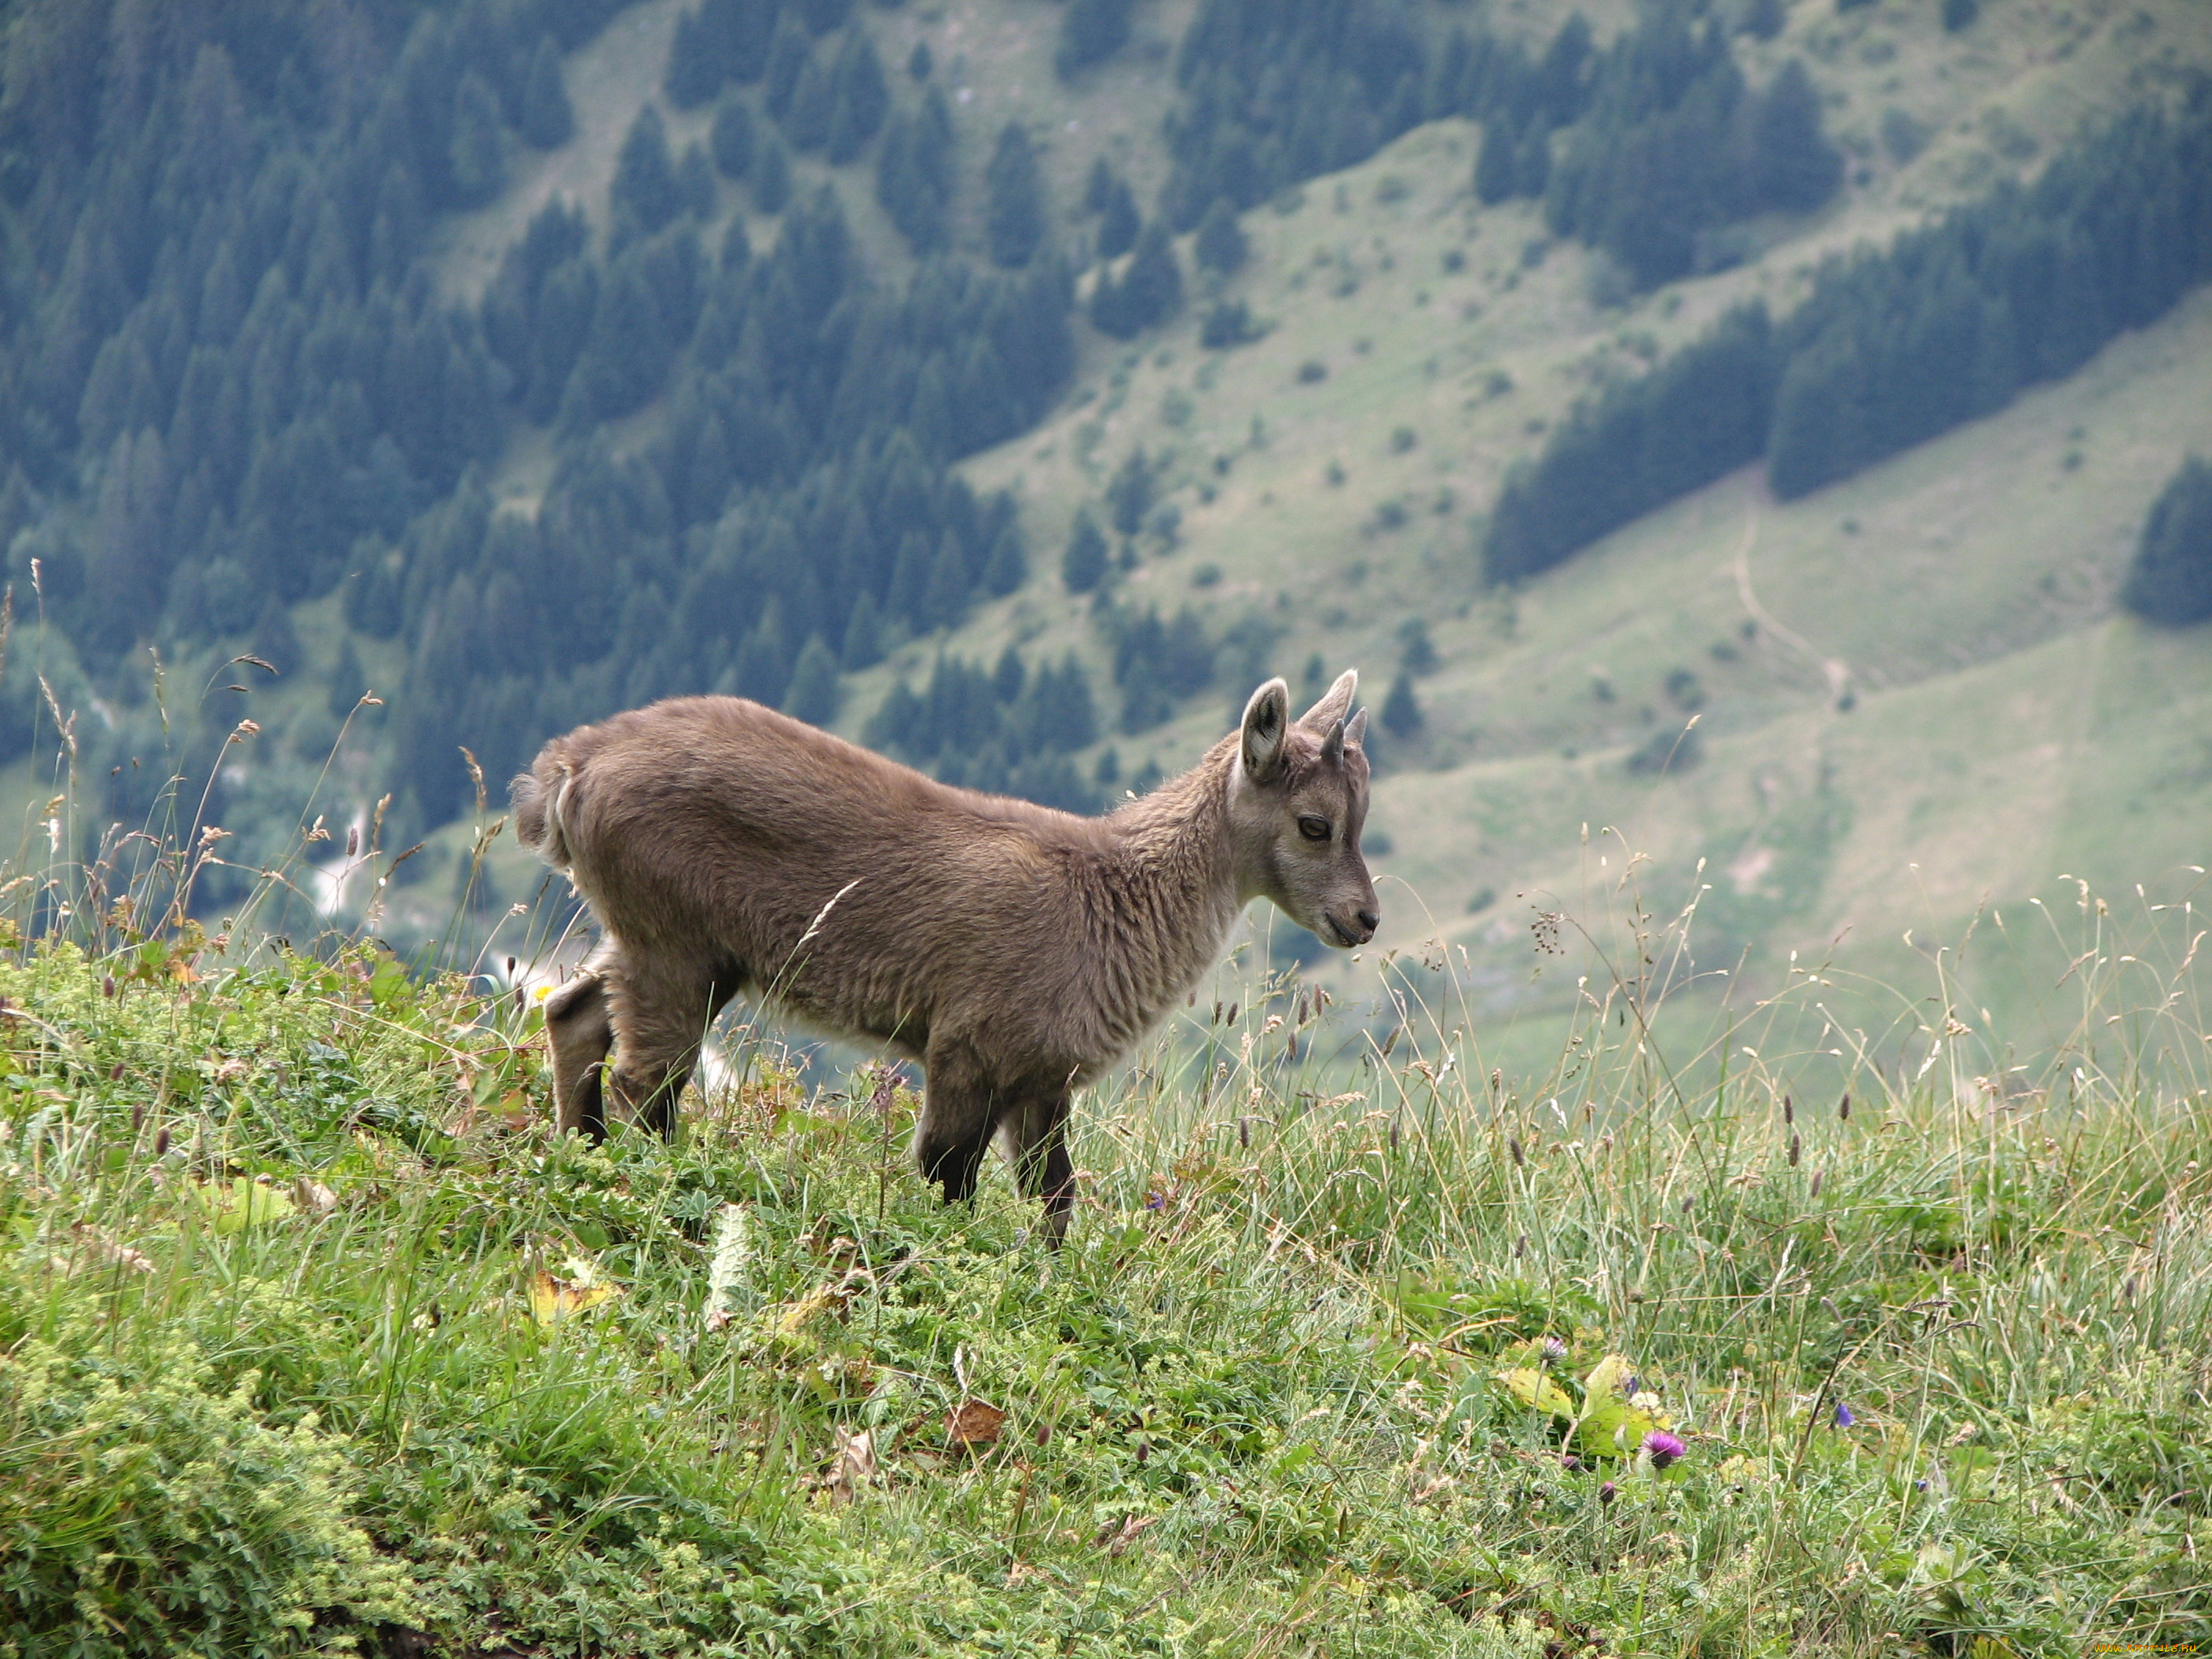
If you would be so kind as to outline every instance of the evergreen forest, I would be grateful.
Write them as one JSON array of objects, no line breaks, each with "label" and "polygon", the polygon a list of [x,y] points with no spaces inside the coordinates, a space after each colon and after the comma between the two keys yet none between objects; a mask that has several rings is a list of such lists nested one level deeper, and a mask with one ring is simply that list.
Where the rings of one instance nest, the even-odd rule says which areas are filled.
[{"label": "evergreen forest", "polygon": [[[1177,39],[1155,37],[1143,5],[1072,0],[1054,14],[1054,76],[1073,90],[1150,50],[1170,81],[1153,166],[1101,151],[1072,187],[1043,124],[969,118],[956,65],[885,47],[890,9],[837,0],[702,0],[679,7],[654,98],[628,116],[604,196],[554,190],[515,228],[480,288],[448,280],[448,240],[580,135],[568,65],[628,15],[617,0],[399,0],[323,7],[255,0],[198,6],[11,0],[0,60],[0,530],[17,636],[0,670],[0,764],[66,746],[91,839],[179,807],[175,777],[221,757],[199,816],[243,835],[235,862],[252,867],[258,830],[300,818],[343,729],[350,796],[397,847],[471,813],[553,732],[662,696],[734,692],[854,732],[948,780],[1095,811],[1127,781],[1096,744],[1233,698],[1279,625],[1121,592],[1127,572],[1181,543],[1165,468],[1135,445],[1068,531],[1022,511],[1018,488],[977,488],[966,462],[1037,428],[1071,393],[1082,354],[1145,343],[1201,301],[1203,349],[1234,352],[1268,332],[1233,286],[1251,255],[1245,221],[1430,123],[1462,121],[1478,136],[1459,185],[1471,206],[1524,205],[1622,296],[1731,267],[1759,246],[1759,225],[1821,213],[1844,179],[1817,84],[1766,7],[1659,0],[1607,35],[1572,10],[1534,32],[1431,0],[1200,0]],[[2212,111],[2200,89],[2106,121],[2025,185],[2008,182],[1887,244],[1832,256],[1795,307],[1742,304],[1644,373],[1609,378],[1526,456],[1487,511],[1469,568],[1515,581],[1743,462],[1763,458],[1778,495],[1800,495],[2069,372],[2116,333],[2160,315],[2212,267]],[[1034,584],[1088,605],[1085,647],[905,652]],[[317,688],[278,746],[232,755],[254,688]],[[896,655],[902,673],[857,707],[853,678]],[[524,499],[500,482],[525,448],[546,458]],[[245,878],[211,872],[210,903]]]},{"label": "evergreen forest", "polygon": [[1747,463],[1763,459],[1775,495],[1794,499],[2008,403],[2021,388],[2070,374],[2116,335],[2157,319],[2212,273],[2212,88],[2199,83],[2179,110],[2142,106],[2086,137],[2025,189],[2008,185],[1881,250],[1863,249],[1823,264],[1808,297],[1778,325],[1757,301],[1733,313],[1644,376],[1613,386],[1585,404],[1501,493],[1484,550],[1487,572],[1503,580],[1538,572],[1654,507]]}]

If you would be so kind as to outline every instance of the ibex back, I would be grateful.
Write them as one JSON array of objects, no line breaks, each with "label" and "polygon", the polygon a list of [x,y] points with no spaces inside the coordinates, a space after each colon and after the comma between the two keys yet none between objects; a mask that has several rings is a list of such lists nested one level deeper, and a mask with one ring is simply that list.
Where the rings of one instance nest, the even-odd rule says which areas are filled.
[{"label": "ibex back", "polygon": [[1099,819],[948,787],[750,701],[714,696],[665,701],[551,740],[513,789],[520,837],[572,879],[602,926],[603,941],[583,970],[546,1000],[559,1128],[602,1137],[608,1109],[667,1133],[708,1024],[741,990],[778,1005],[807,1026],[888,1045],[924,1065],[927,1092],[915,1150],[921,1171],[954,1200],[969,1194],[991,1139],[1003,1133],[1024,1192],[1043,1199],[1049,1236],[1063,1235],[1073,1194],[1065,1133],[1070,1093],[1114,1064],[1212,968],[1241,908],[1263,896],[1334,947],[1362,945],[1378,926],[1377,901],[1358,843],[1369,799],[1364,710],[1351,713],[1357,677],[1349,672],[1294,726],[1282,679],[1254,692],[1239,726],[1188,773]]}]

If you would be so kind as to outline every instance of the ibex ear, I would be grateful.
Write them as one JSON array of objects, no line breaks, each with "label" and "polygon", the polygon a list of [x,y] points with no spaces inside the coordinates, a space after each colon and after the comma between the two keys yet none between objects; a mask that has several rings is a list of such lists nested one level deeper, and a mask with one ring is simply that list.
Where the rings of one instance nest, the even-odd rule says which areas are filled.
[{"label": "ibex ear", "polygon": [[1278,677],[1260,686],[1252,695],[1243,714],[1241,733],[1241,761],[1245,775],[1255,782],[1267,782],[1279,767],[1288,723],[1288,689],[1285,682]]},{"label": "ibex ear", "polygon": [[1330,726],[1346,719],[1357,689],[1358,678],[1357,670],[1348,670],[1334,683],[1329,690],[1299,720],[1302,726],[1317,733],[1325,733]]},{"label": "ibex ear", "polygon": [[1346,726],[1344,739],[1346,747],[1356,750],[1364,749],[1364,740],[1368,721],[1368,710],[1363,707],[1352,718]]}]

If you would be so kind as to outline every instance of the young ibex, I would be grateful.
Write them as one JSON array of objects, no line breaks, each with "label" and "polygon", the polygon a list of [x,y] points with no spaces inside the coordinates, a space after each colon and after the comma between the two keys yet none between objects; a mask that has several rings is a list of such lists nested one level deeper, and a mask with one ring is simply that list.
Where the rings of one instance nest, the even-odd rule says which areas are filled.
[{"label": "young ibex", "polygon": [[1358,841],[1369,800],[1364,710],[1351,712],[1357,675],[1347,672],[1295,726],[1279,678],[1252,694],[1239,727],[1183,775],[1096,820],[945,785],[756,703],[725,696],[668,700],[554,738],[513,787],[519,836],[571,878],[602,926],[604,940],[582,972],[546,999],[558,1128],[604,1135],[606,1091],[618,1113],[667,1133],[709,1024],[733,994],[750,990],[826,1032],[885,1043],[924,1065],[927,1090],[914,1152],[949,1201],[968,1196],[993,1135],[1003,1133],[1024,1193],[1043,1198],[1048,1235],[1062,1237],[1074,1194],[1064,1135],[1070,1092],[1109,1068],[1212,968],[1242,908],[1263,896],[1329,945],[1349,949],[1372,938],[1380,915]]}]

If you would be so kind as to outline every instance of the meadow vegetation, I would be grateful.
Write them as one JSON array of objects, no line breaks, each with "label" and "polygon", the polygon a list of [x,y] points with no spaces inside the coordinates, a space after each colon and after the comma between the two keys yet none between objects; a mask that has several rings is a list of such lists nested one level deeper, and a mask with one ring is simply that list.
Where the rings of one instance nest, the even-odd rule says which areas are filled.
[{"label": "meadow vegetation", "polygon": [[[379,9],[225,3],[140,40],[125,4],[0,2],[0,762],[29,828],[0,894],[0,1654],[1600,1654],[2020,1656],[2209,1640],[2206,1014],[2193,989],[2212,672],[2190,623],[2207,611],[2205,446],[2204,37],[2190,0],[1513,6],[1217,0],[863,7],[836,0],[411,0]],[[743,691],[959,781],[1086,811],[1202,750],[1268,673],[1310,699],[1349,657],[1379,701],[1374,856],[1392,932],[1351,965],[1264,930],[1077,1119],[1083,1201],[1056,1255],[1002,1176],[951,1212],[909,1170],[913,1073],[732,1022],[679,1140],[554,1141],[529,972],[574,917],[486,811],[486,795],[546,732],[671,690]]]},{"label": "meadow vegetation", "polygon": [[908,1170],[914,1079],[875,1061],[811,1085],[769,1030],[740,1018],[680,1139],[552,1140],[534,1003],[479,974],[410,971],[369,940],[247,944],[162,914],[189,866],[173,853],[121,895],[82,878],[18,880],[0,1017],[0,1654],[750,1653],[2030,1655],[2212,1638],[2212,1580],[2202,1557],[2212,1454],[2202,1014],[2186,980],[2192,911],[2113,915],[2087,890],[2051,911],[2076,962],[2075,1040],[2045,1061],[2013,1068],[1940,980],[1900,988],[1891,1027],[1844,1031],[1818,1014],[1832,988],[1813,969],[1699,1050],[1658,1036],[1698,915],[1650,914],[1638,864],[1583,915],[1547,915],[1532,941],[1546,971],[1577,973],[1584,1011],[1553,1065],[1516,1075],[1492,1066],[1447,963],[1389,961],[1362,1002],[1240,958],[1079,1116],[1082,1198],[1068,1247],[1050,1254],[1006,1180],[950,1211]]}]

